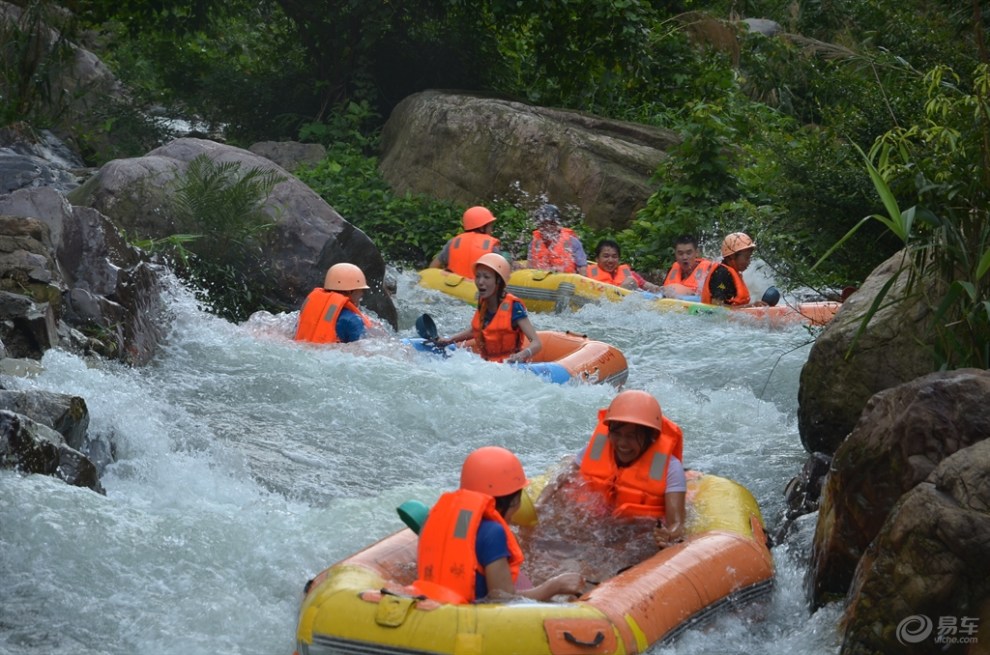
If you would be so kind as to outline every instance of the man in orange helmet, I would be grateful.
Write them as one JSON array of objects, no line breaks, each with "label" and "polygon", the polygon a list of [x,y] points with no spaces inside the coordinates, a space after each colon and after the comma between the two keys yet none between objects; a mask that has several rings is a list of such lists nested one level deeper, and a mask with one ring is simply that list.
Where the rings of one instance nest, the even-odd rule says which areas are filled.
[{"label": "man in orange helmet", "polygon": [[664,280],[663,289],[664,296],[669,297],[700,296],[702,286],[712,270],[714,263],[707,259],[701,258],[696,238],[688,233],[677,237],[674,244],[676,262],[672,266]]},{"label": "man in orange helmet", "polygon": [[528,484],[522,465],[512,452],[498,446],[486,446],[471,452],[462,465],[459,490],[442,494],[430,512],[420,532],[417,557],[418,580],[413,585],[416,591],[440,602],[463,604],[486,598],[497,600],[520,596],[538,600],[548,600],[557,594],[580,594],[584,585],[581,575],[575,572],[562,573],[535,587],[519,589],[520,564],[525,560],[520,546],[507,522],[520,507],[524,487]]},{"label": "man in orange helmet", "polygon": [[480,256],[491,252],[500,253],[500,240],[491,235],[496,218],[491,211],[482,206],[474,206],[467,209],[462,216],[463,232],[448,241],[430,264],[430,268],[442,268],[467,278],[474,277],[474,264]]},{"label": "man in orange helmet", "polygon": [[347,343],[359,340],[363,337],[367,329],[373,327],[374,323],[362,313],[358,306],[365,291],[369,288],[362,270],[358,266],[348,263],[338,263],[328,268],[323,287],[314,289],[307,297],[300,311],[295,340],[317,343]]},{"label": "man in orange helmet", "polygon": [[741,275],[750,265],[756,244],[747,234],[740,232],[728,234],[724,239],[721,247],[722,259],[713,269],[702,287],[701,302],[708,304],[726,305],[732,307],[763,306],[767,304],[761,300],[751,303],[750,293]]}]

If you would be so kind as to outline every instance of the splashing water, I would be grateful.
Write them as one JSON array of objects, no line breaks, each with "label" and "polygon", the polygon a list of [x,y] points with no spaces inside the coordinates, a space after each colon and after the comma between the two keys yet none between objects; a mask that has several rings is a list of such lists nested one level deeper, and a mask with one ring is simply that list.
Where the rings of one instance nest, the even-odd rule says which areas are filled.
[{"label": "splashing water", "polygon": [[[169,301],[174,317],[168,344],[153,365],[138,370],[105,363],[94,365],[65,352],[47,352],[40,377],[5,381],[10,387],[44,389],[83,396],[90,410],[90,433],[116,442],[116,461],[103,474],[106,497],[44,477],[0,471],[0,652],[86,655],[148,652],[182,655],[216,652],[273,655],[291,654],[303,583],[331,563],[402,527],[394,508],[409,497],[432,503],[441,492],[456,486],[463,456],[478,446],[498,443],[518,453],[529,474],[537,475],[586,444],[598,411],[616,394],[610,386],[552,386],[525,372],[483,362],[460,351],[446,360],[411,354],[398,339],[414,335],[413,318],[427,310],[446,336],[469,325],[471,306],[417,286],[415,273],[399,274],[400,333],[385,339],[337,347],[315,347],[292,342],[296,315],[259,315],[239,326],[202,313],[188,293],[176,287]],[[707,316],[660,314],[634,298],[620,304],[588,306],[573,314],[531,316],[537,329],[570,330],[618,345],[630,363],[628,386],[656,394],[666,414],[685,430],[685,466],[736,479],[757,497],[771,532],[785,509],[781,490],[805,460],[796,429],[798,375],[808,352],[808,333],[801,326],[771,331]],[[687,631],[673,646],[652,648],[651,653],[836,653],[838,608],[832,605],[809,616],[801,589],[808,530],[789,545],[776,546],[777,584],[771,600],[758,611],[722,616],[712,624]]]}]

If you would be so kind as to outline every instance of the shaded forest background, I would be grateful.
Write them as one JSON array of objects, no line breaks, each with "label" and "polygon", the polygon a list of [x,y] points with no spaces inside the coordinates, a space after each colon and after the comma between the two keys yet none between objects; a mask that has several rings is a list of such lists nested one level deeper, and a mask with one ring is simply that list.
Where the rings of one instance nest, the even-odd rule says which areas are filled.
[{"label": "shaded forest background", "polygon": [[[978,299],[987,295],[978,264],[988,245],[986,218],[990,171],[986,29],[990,7],[977,0],[477,0],[352,0],[71,0],[64,2],[14,2],[26,10],[19,25],[4,25],[0,125],[17,121],[70,134],[91,166],[115,157],[140,155],[169,137],[162,117],[191,119],[235,146],[262,140],[295,139],[326,144],[327,161],[298,175],[375,241],[386,257],[401,265],[423,266],[456,229],[460,209],[435,198],[395,197],[377,174],[378,134],[392,107],[412,92],[430,88],[464,89],[675,129],[684,139],[657,172],[655,194],[629,225],[608,234],[576,226],[588,249],[600,236],[616,236],[634,267],[655,273],[670,265],[672,237],[692,231],[712,245],[724,232],[745,229],[760,243],[760,254],[785,284],[820,288],[858,284],[875,265],[911,241],[937,242],[947,221],[975,221],[976,243],[968,253]],[[44,87],[59,59],[58,43],[44,53],[30,49],[31,20],[57,26],[65,42],[77,42],[97,53],[129,88],[126,100],[107,101],[86,126],[61,124],[57,89]],[[812,265],[867,215],[890,216],[890,207],[867,169],[876,169],[897,207],[910,207],[914,226],[903,236],[880,220],[864,222],[857,234],[815,269]],[[527,209],[509,199],[487,199],[498,215],[503,238],[529,231]],[[771,37],[745,30],[742,18],[762,18],[777,22],[782,31]]]}]

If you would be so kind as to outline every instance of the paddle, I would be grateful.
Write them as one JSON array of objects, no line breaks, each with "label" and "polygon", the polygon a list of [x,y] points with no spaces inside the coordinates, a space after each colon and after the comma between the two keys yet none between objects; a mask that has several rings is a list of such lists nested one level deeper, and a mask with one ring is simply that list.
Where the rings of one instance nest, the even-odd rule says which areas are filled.
[{"label": "paddle", "polygon": [[415,325],[418,335],[424,340],[424,344],[432,348],[434,352],[439,353],[446,357],[448,356],[447,350],[436,343],[439,337],[437,327],[434,321],[430,315],[424,313],[416,319]]},{"label": "paddle", "polygon": [[772,308],[777,305],[781,296],[779,290],[774,286],[769,286],[763,294],[762,301]]}]

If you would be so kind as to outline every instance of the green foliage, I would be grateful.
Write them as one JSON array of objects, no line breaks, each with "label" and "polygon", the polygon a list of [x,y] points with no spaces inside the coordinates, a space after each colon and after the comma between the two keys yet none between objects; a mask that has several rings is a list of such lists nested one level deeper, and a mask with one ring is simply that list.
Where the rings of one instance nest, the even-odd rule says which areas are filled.
[{"label": "green foliage", "polygon": [[734,208],[732,203],[738,201],[742,192],[737,176],[733,172],[735,152],[731,147],[736,137],[736,129],[722,106],[697,101],[691,107],[681,130],[682,141],[667,154],[671,156],[659,165],[655,178],[661,187],[650,198],[629,227],[616,235],[624,256],[638,269],[661,269],[673,260],[673,241],[679,234],[693,233],[700,241],[715,239],[717,227]]},{"label": "green foliage", "polygon": [[378,158],[363,153],[358,145],[340,142],[328,149],[327,157],[315,166],[297,171],[296,175],[316,192],[344,218],[369,236],[387,260],[420,268],[424,268],[453,233],[444,233],[441,226],[458,227],[463,209],[452,204],[410,194],[402,196],[393,193],[378,172]]},{"label": "green foliage", "polygon": [[272,190],[284,178],[274,171],[256,168],[242,172],[240,163],[233,162],[214,162],[203,154],[191,160],[185,173],[176,180],[170,210],[180,233],[144,245],[169,257],[179,275],[196,287],[205,301],[220,315],[235,321],[245,320],[250,313],[266,306],[265,298],[273,284],[265,273],[270,267],[264,252],[263,235],[275,225],[264,206]]},{"label": "green foliage", "polygon": [[[936,368],[990,367],[990,226],[990,64],[978,65],[967,88],[950,68],[935,67],[925,78],[928,99],[924,122],[891,130],[876,142],[866,159],[867,170],[887,213],[867,216],[852,228],[821,260],[854,236],[865,221],[879,221],[912,252],[899,274],[907,275],[907,298],[919,295],[933,312],[934,357]],[[864,329],[892,286],[893,277],[864,317],[860,331]],[[901,211],[896,190],[911,190],[916,204]]]},{"label": "green foliage", "polygon": [[[0,125],[6,125],[16,121],[29,121],[43,127],[50,127],[66,110],[71,99],[59,82],[74,63],[74,54],[64,33],[72,32],[72,26],[52,2],[33,0],[22,8],[11,6],[0,12]],[[56,28],[58,32],[50,33],[48,28]]]}]

